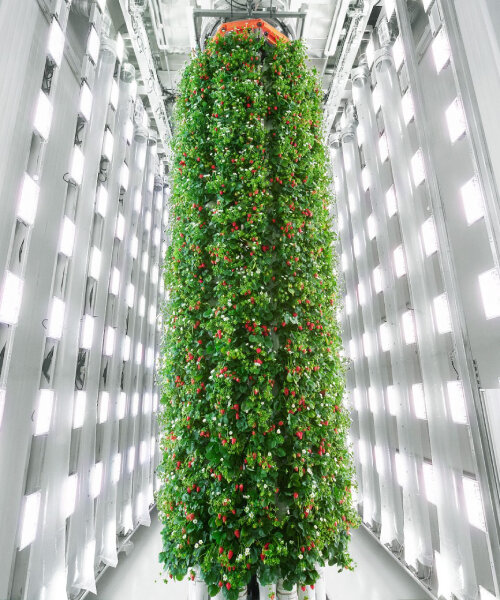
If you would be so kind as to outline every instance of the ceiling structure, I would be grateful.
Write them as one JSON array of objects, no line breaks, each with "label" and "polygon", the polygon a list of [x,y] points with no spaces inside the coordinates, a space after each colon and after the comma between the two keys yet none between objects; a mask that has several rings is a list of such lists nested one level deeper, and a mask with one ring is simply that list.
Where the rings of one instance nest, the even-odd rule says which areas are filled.
[{"label": "ceiling structure", "polygon": [[168,143],[172,130],[172,110],[184,65],[189,61],[192,49],[203,47],[206,39],[212,35],[221,23],[257,15],[275,26],[292,39],[300,38],[305,41],[311,68],[316,68],[322,82],[325,105],[325,134],[330,131],[335,117],[349,94],[349,74],[356,58],[363,49],[363,42],[369,34],[380,10],[378,6],[383,0],[120,0],[109,4],[113,25],[122,35],[125,41],[129,60],[137,68],[142,84],[139,89],[152,126],[156,128],[163,142],[166,158],[168,158]]}]

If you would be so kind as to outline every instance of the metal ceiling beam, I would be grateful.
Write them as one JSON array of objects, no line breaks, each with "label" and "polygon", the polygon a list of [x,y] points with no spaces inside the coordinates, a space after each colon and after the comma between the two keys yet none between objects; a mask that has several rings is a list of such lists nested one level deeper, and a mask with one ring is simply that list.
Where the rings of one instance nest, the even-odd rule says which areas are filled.
[{"label": "metal ceiling beam", "polygon": [[156,125],[159,135],[158,145],[162,147],[167,157],[170,153],[169,143],[172,137],[171,131],[165,107],[162,96],[162,89],[158,77],[155,64],[152,56],[151,49],[148,37],[142,18],[140,14],[132,14],[128,11],[126,0],[120,0],[119,4],[127,30],[128,35],[136,58],[142,80],[147,90],[147,94]]}]

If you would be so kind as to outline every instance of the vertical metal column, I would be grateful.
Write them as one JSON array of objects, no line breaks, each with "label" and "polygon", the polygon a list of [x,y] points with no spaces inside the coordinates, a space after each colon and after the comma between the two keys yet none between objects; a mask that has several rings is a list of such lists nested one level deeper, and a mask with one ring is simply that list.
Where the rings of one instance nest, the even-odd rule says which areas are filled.
[{"label": "vertical metal column", "polygon": [[361,187],[361,168],[356,133],[357,123],[354,118],[353,111],[348,109],[346,114],[347,128],[352,134],[342,136],[343,153],[349,165],[346,171],[346,180],[351,209],[350,213],[353,236],[358,239],[359,251],[356,262],[359,279],[359,286],[362,286],[364,297],[359,299],[365,328],[363,347],[367,360],[370,384],[368,391],[370,408],[373,415],[375,443],[375,459],[380,489],[381,507],[381,527],[380,538],[383,543],[402,545],[403,539],[403,520],[400,494],[393,468],[389,446],[387,415],[383,388],[387,386],[387,381],[383,381],[384,377],[380,359],[380,346],[377,334],[377,327],[381,321],[369,267],[371,256],[365,224],[370,212],[367,208]]},{"label": "vertical metal column", "polygon": [[[340,217],[343,221],[344,225],[339,232],[343,251],[347,258],[347,268],[344,274],[347,292],[350,297],[350,313],[349,318],[351,330],[350,355],[354,369],[356,387],[352,391],[358,416],[360,432],[360,443],[358,451],[361,467],[363,510],[363,520],[376,527],[380,522],[380,498],[376,483],[376,476],[372,450],[368,390],[370,383],[368,373],[362,355],[362,325],[357,301],[357,291],[354,274],[355,262],[355,253],[350,240],[346,233],[346,228],[350,224],[347,196],[346,174],[352,166],[346,160],[343,150],[339,143],[339,135],[334,138],[334,146],[337,150],[335,162],[339,181],[338,192],[340,192],[337,205]],[[345,138],[353,137],[353,132],[347,129],[342,132],[342,145]]]},{"label": "vertical metal column", "polygon": [[444,367],[443,362],[448,356],[442,337],[438,335],[429,310],[438,291],[430,271],[424,269],[425,254],[415,226],[423,223],[416,194],[416,186],[411,170],[412,156],[402,111],[398,80],[390,51],[386,47],[379,52],[375,65],[377,81],[381,91],[382,106],[397,195],[400,200],[401,228],[406,251],[409,281],[414,312],[425,396],[429,400],[426,404],[436,486],[436,503],[438,514],[441,553],[457,573],[463,568],[463,583],[455,581],[455,589],[467,599],[474,599],[477,591],[469,528],[461,517],[466,509],[461,500],[462,473],[456,468],[454,458],[459,452],[456,428],[448,413],[444,384],[447,379],[448,366]]},{"label": "vertical metal column", "polygon": [[405,479],[402,483],[405,557],[407,563],[416,566],[418,561],[427,568],[433,564],[432,540],[429,520],[428,503],[419,480],[419,468],[423,460],[422,444],[411,413],[411,383],[415,376],[415,352],[404,343],[400,318],[400,313],[406,302],[397,284],[392,263],[392,251],[398,243],[388,222],[385,197],[381,182],[381,165],[378,147],[379,136],[370,88],[370,75],[367,65],[360,67],[353,72],[353,98],[356,106],[359,121],[364,133],[364,154],[370,178],[370,197],[378,228],[377,245],[382,271],[384,300],[386,315],[386,321],[390,329],[391,337],[390,354],[392,377],[398,400],[396,417],[400,457]]}]

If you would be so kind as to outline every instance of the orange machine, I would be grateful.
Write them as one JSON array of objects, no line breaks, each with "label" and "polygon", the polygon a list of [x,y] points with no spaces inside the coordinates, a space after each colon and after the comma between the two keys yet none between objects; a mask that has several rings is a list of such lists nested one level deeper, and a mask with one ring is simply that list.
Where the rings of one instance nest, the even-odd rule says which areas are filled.
[{"label": "orange machine", "polygon": [[261,19],[249,19],[247,20],[242,20],[224,23],[217,30],[216,35],[224,36],[226,34],[235,31],[241,31],[247,29],[260,30],[267,39],[270,44],[276,45],[278,39],[281,39],[285,41],[289,41],[287,37],[269,24]]}]

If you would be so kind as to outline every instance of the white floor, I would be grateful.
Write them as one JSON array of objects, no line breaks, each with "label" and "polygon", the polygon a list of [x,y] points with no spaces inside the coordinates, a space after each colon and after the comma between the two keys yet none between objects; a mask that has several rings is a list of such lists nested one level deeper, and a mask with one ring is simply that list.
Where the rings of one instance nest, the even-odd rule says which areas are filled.
[{"label": "white floor", "polygon": [[[427,600],[427,596],[379,545],[367,532],[361,529],[354,532],[351,547],[352,554],[358,566],[354,572],[337,573],[333,567],[329,569],[327,575],[327,592],[330,600]],[[134,548],[128,556],[121,554],[118,567],[114,569],[109,568],[103,575],[97,585],[97,600],[187,600],[186,582],[174,582],[164,583],[158,561],[158,554],[161,550],[161,526],[154,513],[151,528],[141,527],[133,538]],[[87,600],[96,599],[95,595],[88,595]]]}]

